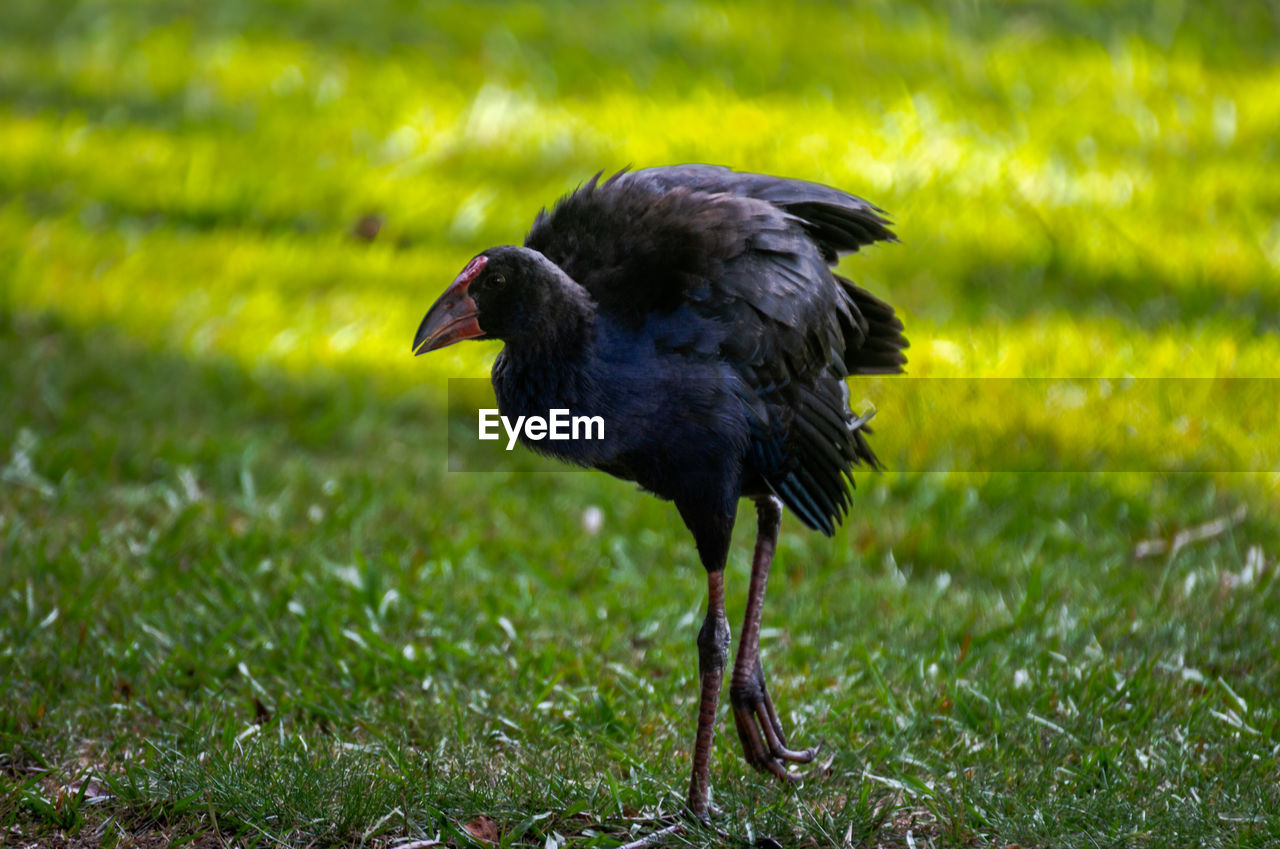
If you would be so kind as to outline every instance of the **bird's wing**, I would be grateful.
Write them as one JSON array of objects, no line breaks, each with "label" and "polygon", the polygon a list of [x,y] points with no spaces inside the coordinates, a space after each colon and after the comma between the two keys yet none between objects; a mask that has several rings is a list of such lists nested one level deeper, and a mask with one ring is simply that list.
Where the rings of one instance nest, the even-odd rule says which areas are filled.
[{"label": "bird's wing", "polygon": [[[834,264],[842,253],[853,252],[876,241],[897,241],[882,210],[865,200],[835,188],[806,181],[752,173],[736,172],[726,167],[702,164],[688,164],[648,168],[628,174],[624,177],[660,192],[678,188],[760,200],[798,219],[808,237],[816,244],[827,264]],[[901,373],[906,360],[903,350],[909,346],[891,306],[842,276],[833,276],[851,307],[849,316],[840,313],[845,332],[844,360],[848,375]],[[806,268],[801,276],[812,281],[820,276]]]},{"label": "bird's wing", "polygon": [[705,192],[739,195],[767,202],[799,218],[830,264],[841,254],[856,251],[861,247],[880,240],[897,241],[882,210],[865,200],[829,186],[806,181],[752,173],[737,172],[725,167],[701,164],[685,164],[644,169],[633,173],[630,177],[666,190],[679,186]]},{"label": "bird's wing", "polygon": [[[661,350],[728,363],[741,378],[738,390],[752,426],[751,464],[806,524],[830,534],[849,503],[847,478],[852,464],[875,461],[858,422],[848,413],[845,375],[858,372],[900,370],[905,339],[891,308],[829,271],[827,256],[885,236],[855,232],[854,223],[881,221],[868,204],[830,188],[700,166],[679,166],[616,175],[605,181],[593,180],[540,215],[526,240],[588,290],[604,316],[649,336]],[[818,225],[785,207],[783,200],[827,210]],[[875,326],[861,310],[874,313]]]},{"label": "bird's wing", "polygon": [[[734,172],[716,166],[684,165],[620,173],[601,183],[598,176],[539,215],[525,242],[554,262],[593,296],[601,312],[634,331],[658,322],[677,337],[684,328],[691,338],[671,338],[671,347],[693,346],[704,353],[728,344],[730,359],[774,358],[778,353],[794,367],[827,357],[844,364],[846,375],[901,372],[907,342],[891,306],[826,268],[826,261],[839,244],[847,247],[893,237],[871,204],[835,189],[806,182]],[[733,338],[721,340],[713,327],[681,318],[690,314],[733,328]]]}]

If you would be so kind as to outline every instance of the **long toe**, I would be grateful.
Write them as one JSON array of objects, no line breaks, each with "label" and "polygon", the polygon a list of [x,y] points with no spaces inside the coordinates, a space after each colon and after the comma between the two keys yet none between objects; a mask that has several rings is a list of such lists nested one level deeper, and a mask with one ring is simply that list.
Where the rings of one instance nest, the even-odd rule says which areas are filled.
[{"label": "long toe", "polygon": [[764,698],[747,698],[733,699],[733,713],[738,734],[743,746],[744,757],[753,768],[771,773],[783,781],[792,782],[802,780],[807,773],[788,770],[787,763],[806,764],[812,762],[819,751],[818,746],[800,750],[790,749],[783,742]]}]

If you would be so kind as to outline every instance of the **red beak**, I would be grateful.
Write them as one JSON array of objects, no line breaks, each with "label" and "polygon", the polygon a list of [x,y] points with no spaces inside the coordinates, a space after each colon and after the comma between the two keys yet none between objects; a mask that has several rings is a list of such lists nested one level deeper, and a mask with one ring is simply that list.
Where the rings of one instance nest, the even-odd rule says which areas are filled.
[{"label": "red beak", "polygon": [[467,291],[469,286],[478,276],[489,259],[482,255],[472,260],[445,291],[426,314],[414,338],[413,347],[416,356],[451,345],[457,342],[482,336],[484,332],[478,324],[478,307]]}]

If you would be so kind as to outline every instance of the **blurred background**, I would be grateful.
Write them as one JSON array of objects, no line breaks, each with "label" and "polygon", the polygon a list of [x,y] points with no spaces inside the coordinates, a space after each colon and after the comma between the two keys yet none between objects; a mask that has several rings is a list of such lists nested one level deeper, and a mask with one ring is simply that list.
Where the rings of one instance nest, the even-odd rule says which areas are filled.
[{"label": "blurred background", "polygon": [[520,241],[535,211],[601,169],[703,160],[826,182],[866,196],[891,212],[904,245],[873,250],[846,269],[897,304],[912,323],[914,374],[1001,369],[1013,373],[1218,373],[1249,368],[1280,307],[1277,142],[1276,12],[1270,4],[1076,3],[643,4],[183,3],[47,3],[7,2],[2,59],[5,292],[12,309],[52,311],[76,326],[104,325],[172,349],[298,369],[334,364],[414,375],[458,366],[406,359],[405,334],[461,263],[484,246]]},{"label": "blurred background", "polygon": [[[617,780],[642,803],[683,780],[694,619],[702,594],[692,550],[671,509],[601,475],[445,474],[445,380],[486,375],[497,345],[466,345],[414,360],[408,346],[424,310],[470,257],[489,245],[520,242],[536,211],[598,172],[676,162],[708,162],[834,184],[884,207],[902,241],[845,259],[841,271],[894,304],[906,323],[912,377],[1201,379],[1141,418],[1113,406],[1071,417],[1043,382],[1001,382],[999,392],[922,380],[894,425],[892,380],[853,387],[879,407],[880,456],[901,472],[860,481],[856,515],[832,542],[787,526],[765,653],[801,733],[837,741],[836,775],[876,772],[957,833],[1034,841],[1087,829],[1132,826],[1160,778],[1125,772],[1129,798],[1029,790],[1065,757],[1033,722],[999,753],[970,747],[1003,721],[995,708],[972,708],[961,730],[940,731],[908,709],[912,701],[976,705],[973,687],[1021,697],[1065,728],[1059,697],[1112,709],[1092,675],[1150,676],[1152,712],[1103,748],[1155,733],[1177,763],[1182,728],[1232,761],[1152,833],[1220,835],[1224,818],[1273,804],[1276,720],[1277,673],[1274,581],[1238,601],[1206,600],[1195,587],[1239,587],[1274,573],[1280,432],[1270,380],[1280,359],[1280,8],[1275,2],[859,2],[504,3],[5,0],[0,16],[0,603],[4,822],[84,823],[55,801],[78,775],[144,775],[134,792],[112,786],[120,823],[158,806],[189,831],[206,827],[180,800],[202,791],[226,823],[346,839],[398,804],[393,777],[360,785],[370,811],[263,813],[246,800],[271,795],[244,766],[236,735],[268,726],[278,740],[253,756],[332,779],[340,802],[344,760],[312,761],[330,739],[431,748],[454,779],[405,830],[487,806],[528,812],[532,803],[478,766],[504,756],[534,773],[555,739],[587,739],[555,755],[594,774],[602,739],[630,770]],[[1200,669],[1256,708],[1243,741],[1204,717],[1236,707],[1161,666]],[[983,474],[1029,430],[1046,465],[1091,475]],[[829,828],[748,796],[727,806],[803,834]],[[864,831],[893,824],[868,806],[839,809]],[[493,741],[504,735],[538,743],[517,756]],[[721,744],[716,767],[741,778],[735,754]],[[848,801],[849,778],[810,798]],[[949,775],[957,796],[918,791]],[[734,553],[741,573],[749,541],[745,519]],[[1086,672],[1055,677],[1059,656]],[[948,772],[967,759],[994,772]]]}]

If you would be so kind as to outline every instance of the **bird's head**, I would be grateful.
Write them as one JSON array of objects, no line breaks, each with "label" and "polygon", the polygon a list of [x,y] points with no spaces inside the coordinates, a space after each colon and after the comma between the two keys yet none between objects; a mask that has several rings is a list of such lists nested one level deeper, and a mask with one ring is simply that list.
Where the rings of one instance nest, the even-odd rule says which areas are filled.
[{"label": "bird's head", "polygon": [[570,301],[586,294],[561,269],[537,251],[522,247],[504,246],[486,250],[472,259],[427,312],[414,338],[413,349],[417,356],[468,339],[498,339],[509,341],[555,327],[565,300],[563,293],[571,293]]}]

